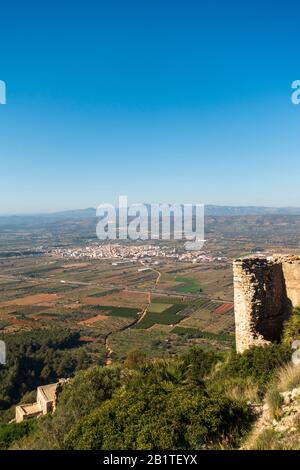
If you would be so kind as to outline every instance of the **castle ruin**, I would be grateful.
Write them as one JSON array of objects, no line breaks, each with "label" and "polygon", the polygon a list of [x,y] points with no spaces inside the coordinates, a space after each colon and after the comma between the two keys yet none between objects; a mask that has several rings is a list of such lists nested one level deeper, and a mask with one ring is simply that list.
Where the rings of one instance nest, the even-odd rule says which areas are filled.
[{"label": "castle ruin", "polygon": [[289,255],[274,255],[270,257],[248,258],[235,260],[233,264],[234,282],[234,305],[235,313],[236,351],[240,354],[252,346],[258,346],[279,340],[282,333],[283,323],[290,315],[293,307],[300,307],[300,257]]}]

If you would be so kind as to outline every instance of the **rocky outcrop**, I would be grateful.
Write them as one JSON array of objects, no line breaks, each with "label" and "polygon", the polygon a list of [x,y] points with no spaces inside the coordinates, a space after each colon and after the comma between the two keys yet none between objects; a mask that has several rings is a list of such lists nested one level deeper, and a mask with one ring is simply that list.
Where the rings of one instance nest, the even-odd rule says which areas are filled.
[{"label": "rocky outcrop", "polygon": [[[296,387],[290,391],[280,392],[283,402],[276,418],[274,418],[274,413],[270,406],[266,403],[257,407],[257,411],[258,418],[250,435],[240,450],[258,449],[263,450],[298,449],[300,445],[300,388]],[[269,438],[263,437],[266,432]]]}]

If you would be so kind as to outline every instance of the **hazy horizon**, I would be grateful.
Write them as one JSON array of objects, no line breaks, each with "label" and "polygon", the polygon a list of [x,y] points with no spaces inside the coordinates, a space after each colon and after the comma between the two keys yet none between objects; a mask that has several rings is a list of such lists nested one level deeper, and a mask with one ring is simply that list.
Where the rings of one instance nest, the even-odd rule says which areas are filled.
[{"label": "hazy horizon", "polygon": [[[49,210],[44,212],[7,212],[0,212],[0,217],[13,217],[36,216],[51,215],[67,213],[93,210],[96,211],[96,207],[71,207],[69,208],[64,208],[52,211],[53,210]],[[205,204],[204,207],[209,208],[215,208],[224,209],[228,208],[233,209],[250,209],[283,210],[295,210],[300,211],[300,206],[288,206],[256,205],[246,204],[242,205],[236,204],[228,204],[224,205],[220,204]],[[162,203],[172,204],[172,202],[159,201],[158,204],[164,204]],[[129,204],[137,202],[135,201],[129,201]],[[149,204],[145,200],[142,204]],[[105,203],[110,203],[110,201],[105,201]],[[189,200],[188,203],[192,203]],[[117,203],[115,207],[118,207]]]}]

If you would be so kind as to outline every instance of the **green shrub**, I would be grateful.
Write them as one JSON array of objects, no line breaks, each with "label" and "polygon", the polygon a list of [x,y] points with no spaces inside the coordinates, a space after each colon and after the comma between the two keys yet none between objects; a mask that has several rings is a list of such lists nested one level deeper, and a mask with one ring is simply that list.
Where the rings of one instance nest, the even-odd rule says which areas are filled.
[{"label": "green shrub", "polygon": [[35,390],[37,386],[57,381],[58,378],[71,376],[76,371],[87,367],[91,361],[83,349],[78,348],[79,333],[67,329],[62,331],[58,329],[47,329],[43,330],[35,330],[31,332],[23,332],[12,335],[0,335],[0,339],[4,339],[6,343],[7,353],[7,365],[0,365],[0,410],[8,409],[12,404],[18,403],[23,395],[29,391]]},{"label": "green shrub", "polygon": [[155,449],[164,450],[217,448],[221,446],[236,444],[239,439],[248,428],[252,417],[248,408],[217,394],[209,397],[192,388],[180,387],[175,387],[168,392],[163,388],[157,385],[147,386],[141,386],[138,394],[132,390],[119,390],[112,399],[106,402],[97,410],[77,423],[66,436],[64,442],[64,449],[107,449],[118,450]]},{"label": "green shrub", "polygon": [[164,384],[168,382],[178,384],[191,384],[196,385],[203,389],[205,378],[210,372],[218,360],[218,354],[214,352],[206,351],[199,347],[194,347],[175,359],[155,359],[151,361],[147,361],[140,365],[138,372],[134,376],[130,376],[129,387],[136,387],[138,394],[138,389],[141,383],[151,385],[164,382]]},{"label": "green shrub", "polygon": [[242,354],[238,354],[232,351],[228,360],[219,370],[214,379],[214,383],[225,386],[227,382],[233,378],[247,379],[248,378],[252,379],[253,383],[258,385],[260,393],[264,393],[267,384],[272,378],[276,369],[289,361],[291,356],[290,348],[288,346],[280,344],[274,344],[262,347],[254,347],[246,351]]},{"label": "green shrub", "polygon": [[201,383],[206,376],[210,373],[213,367],[217,362],[220,356],[216,353],[211,351],[205,351],[199,347],[194,347],[189,349],[186,353],[179,357],[182,362],[183,360],[183,367],[185,371],[186,378],[197,383]]},{"label": "green shrub", "polygon": [[283,343],[288,344],[286,345],[291,345],[294,340],[300,339],[300,308],[295,308],[292,313],[291,317],[284,323],[283,338]]},{"label": "green shrub", "polygon": [[120,368],[116,366],[106,367],[93,366],[86,370],[78,372],[74,378],[69,383],[65,385],[60,396],[56,412],[52,415],[45,416],[36,420],[36,427],[28,437],[15,444],[15,448],[42,450],[55,449],[59,449],[66,433],[72,428],[78,420],[84,416],[88,415],[103,402],[112,397],[113,393],[120,385]]},{"label": "green shrub", "polygon": [[242,355],[232,351],[225,363],[219,366],[215,374],[213,374],[209,381],[209,388],[225,393],[229,391],[229,397],[233,385],[237,380],[241,391],[241,398],[245,398],[249,391],[249,387],[256,388],[257,396],[261,400],[266,390],[267,385],[273,377],[278,368],[290,361],[291,355],[290,349],[287,345],[279,344],[273,344],[268,346],[254,347],[246,351]]},{"label": "green shrub", "polygon": [[29,434],[34,428],[36,424],[34,420],[28,420],[18,424],[14,423],[8,424],[4,424],[0,425],[0,449],[6,449],[15,441]]},{"label": "green shrub", "polygon": [[145,352],[138,349],[134,349],[127,354],[126,359],[124,362],[124,367],[130,369],[137,369],[141,367],[141,366],[145,364],[147,356]]},{"label": "green shrub", "polygon": [[37,429],[13,444],[13,448],[32,449],[131,449],[204,449],[236,447],[248,431],[253,419],[251,409],[241,397],[228,397],[222,390],[218,391],[213,388],[207,388],[208,378],[217,366],[220,358],[218,354],[204,351],[200,348],[193,348],[175,359],[161,360],[144,360],[138,365],[134,359],[134,367],[127,368],[95,366],[79,373],[63,388],[55,414],[37,419]]}]

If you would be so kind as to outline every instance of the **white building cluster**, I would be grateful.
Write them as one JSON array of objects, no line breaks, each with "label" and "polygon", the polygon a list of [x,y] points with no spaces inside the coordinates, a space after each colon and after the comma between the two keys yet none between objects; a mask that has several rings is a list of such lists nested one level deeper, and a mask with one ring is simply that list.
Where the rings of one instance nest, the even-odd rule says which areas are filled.
[{"label": "white building cluster", "polygon": [[84,259],[116,259],[119,261],[131,261],[131,262],[144,260],[153,261],[159,259],[171,259],[175,261],[196,263],[207,262],[211,262],[216,259],[206,254],[202,251],[181,251],[173,247],[162,245],[138,245],[116,244],[92,244],[88,246],[72,248],[57,248],[52,251],[53,255],[67,258]]}]

